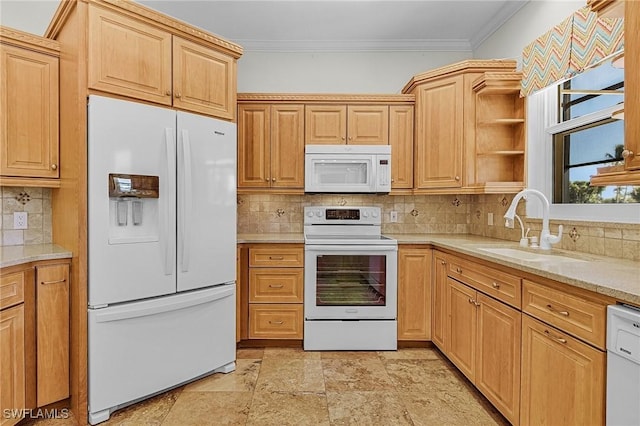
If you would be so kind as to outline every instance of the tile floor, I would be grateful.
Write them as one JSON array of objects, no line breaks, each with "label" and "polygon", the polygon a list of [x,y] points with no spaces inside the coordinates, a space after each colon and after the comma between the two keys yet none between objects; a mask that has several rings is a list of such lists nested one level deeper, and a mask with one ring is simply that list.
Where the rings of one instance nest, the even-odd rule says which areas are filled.
[{"label": "tile floor", "polygon": [[[402,349],[396,352],[305,352],[300,349],[282,348],[260,349],[240,349],[237,353],[237,369],[234,373],[213,375],[116,412],[103,425],[160,425],[164,426],[207,425],[364,425],[378,426],[401,425],[507,425],[508,423],[436,349]],[[57,421],[31,422],[39,426],[70,424],[69,420],[64,423]]]}]

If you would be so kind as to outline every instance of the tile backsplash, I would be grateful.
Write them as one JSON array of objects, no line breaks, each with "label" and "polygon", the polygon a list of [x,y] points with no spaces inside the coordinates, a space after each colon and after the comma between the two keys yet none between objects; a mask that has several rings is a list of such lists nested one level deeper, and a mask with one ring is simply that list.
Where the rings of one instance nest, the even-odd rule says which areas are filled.
[{"label": "tile backsplash", "polygon": [[[503,217],[514,195],[491,194],[483,195],[325,195],[287,195],[241,194],[237,196],[238,212],[238,233],[303,233],[303,210],[305,206],[320,205],[353,206],[371,205],[380,207],[383,213],[382,231],[387,234],[416,233],[451,233],[480,235],[510,241],[519,241],[521,232],[517,223],[514,229],[504,227]],[[0,187],[0,246],[46,243],[52,243],[51,188]],[[551,232],[556,235],[558,226],[562,223],[564,230],[561,242],[553,247],[579,252],[640,261],[640,224],[559,220],[550,220]],[[541,219],[526,219],[524,203],[520,203],[517,210],[523,221],[525,228],[531,228],[530,235],[538,235],[542,226]],[[13,212],[28,212],[28,230],[14,230]],[[399,220],[395,223],[390,223],[390,211],[396,211]],[[488,215],[493,214],[493,225],[488,225]]]},{"label": "tile backsplash", "polygon": [[[510,241],[519,241],[521,232],[517,223],[513,229],[505,228],[503,216],[513,199],[513,194],[459,195],[318,195],[280,195],[242,194],[238,197],[238,233],[255,233],[286,232],[301,233],[303,229],[303,207],[313,205],[326,205],[349,206],[368,205],[379,206],[383,213],[382,233],[452,233],[480,235]],[[551,232],[556,235],[558,226],[562,223],[564,230],[561,242],[553,247],[568,250],[640,261],[640,225],[566,220],[550,220]],[[523,221],[525,229],[531,228],[530,235],[538,235],[542,226],[541,219],[526,219],[524,203],[520,203],[517,210]],[[390,223],[390,211],[398,212],[398,223]],[[488,225],[489,214],[493,214],[493,225]]]},{"label": "tile backsplash", "polygon": [[[52,231],[51,189],[45,188],[0,187],[0,246],[46,243],[52,243]],[[13,212],[27,212],[27,229],[14,229]]]},{"label": "tile backsplash", "polygon": [[[469,196],[404,196],[370,195],[248,195],[238,195],[238,233],[290,232],[303,232],[303,211],[305,206],[322,205],[349,206],[377,206],[382,209],[383,233],[469,233]],[[398,220],[395,224],[390,222],[390,211],[397,211]]]}]

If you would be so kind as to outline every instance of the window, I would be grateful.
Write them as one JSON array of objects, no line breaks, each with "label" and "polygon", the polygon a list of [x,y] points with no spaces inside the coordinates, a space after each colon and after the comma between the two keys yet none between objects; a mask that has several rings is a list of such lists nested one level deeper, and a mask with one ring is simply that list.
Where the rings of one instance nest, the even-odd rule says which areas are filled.
[{"label": "window", "polygon": [[[579,131],[588,129],[590,124],[594,124],[598,127],[614,122],[611,118],[611,113],[619,109],[617,100],[611,95],[598,96],[598,100],[610,103],[601,109],[593,108],[586,111],[579,111],[575,108],[569,110],[565,120],[561,120],[563,106],[559,94],[558,86],[551,86],[527,97],[527,187],[542,191],[551,202],[549,218],[563,220],[576,220],[624,223],[640,223],[640,203],[588,203],[582,204],[557,202],[554,196],[554,184],[557,169],[554,160],[554,139],[557,140],[558,134],[567,135],[575,134],[575,137],[568,138],[575,153],[581,150],[576,148],[580,135]],[[533,218],[542,218],[542,207],[540,202],[526,203],[527,216]],[[611,143],[599,152],[617,157],[615,149],[619,143]],[[584,157],[574,156],[572,161],[567,162],[567,166],[576,166],[590,161]],[[563,163],[559,170],[561,176],[577,180],[576,176],[568,176]],[[611,198],[615,188],[602,189],[605,198]],[[595,172],[596,168],[605,165],[592,165],[593,172],[584,172],[584,179]],[[605,160],[614,161],[605,155]],[[588,105],[586,101],[577,104]],[[578,167],[568,167],[568,169],[578,169]],[[585,98],[593,101],[597,98]],[[601,88],[608,85],[600,85]]]},{"label": "window", "polygon": [[559,124],[553,132],[553,202],[569,204],[636,203],[640,202],[640,187],[625,186],[594,187],[589,185],[590,176],[597,174],[598,168],[622,166],[623,162],[621,155],[624,145],[624,121],[611,119],[611,111],[624,101],[624,79],[623,70],[612,67],[609,62],[585,72],[558,86]]}]

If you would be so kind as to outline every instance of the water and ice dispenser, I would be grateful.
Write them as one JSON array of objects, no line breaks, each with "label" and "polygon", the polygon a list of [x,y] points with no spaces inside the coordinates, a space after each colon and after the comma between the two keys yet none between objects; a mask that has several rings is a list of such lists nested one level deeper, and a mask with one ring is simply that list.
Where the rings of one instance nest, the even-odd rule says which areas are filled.
[{"label": "water and ice dispenser", "polygon": [[116,244],[157,241],[159,232],[159,176],[123,174],[109,174],[109,244]]}]

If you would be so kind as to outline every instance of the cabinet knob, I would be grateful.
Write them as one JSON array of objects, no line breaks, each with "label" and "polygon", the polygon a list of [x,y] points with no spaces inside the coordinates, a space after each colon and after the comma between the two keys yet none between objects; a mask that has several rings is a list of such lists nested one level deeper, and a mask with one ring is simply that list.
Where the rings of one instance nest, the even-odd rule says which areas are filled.
[{"label": "cabinet knob", "polygon": [[492,281],[492,284],[493,288],[498,289],[499,289],[500,285],[500,284],[494,281],[493,283]]},{"label": "cabinet knob", "polygon": [[171,90],[166,90],[165,94],[168,96],[171,96],[172,93]]},{"label": "cabinet knob", "polygon": [[57,164],[52,164],[51,167],[52,170],[57,170],[58,167]]},{"label": "cabinet knob", "polygon": [[341,141],[342,139],[344,142],[345,138],[346,137],[341,137]]},{"label": "cabinet knob", "polygon": [[634,156],[634,152],[630,150],[626,149],[625,148],[622,152],[622,158],[626,159]]},{"label": "cabinet knob", "polygon": [[453,178],[457,181],[460,181],[460,176],[455,176],[455,178]]},{"label": "cabinet knob", "polygon": [[275,182],[276,180],[275,176],[274,178],[271,179],[272,182]]},{"label": "cabinet knob", "polygon": [[395,180],[393,177],[391,180],[391,183],[394,183],[395,181]]},{"label": "cabinet knob", "polygon": [[175,95],[176,98],[181,98],[181,93],[179,92],[178,91]]},{"label": "cabinet knob", "polygon": [[462,269],[460,267],[456,267],[456,272],[458,273],[462,273]]},{"label": "cabinet knob", "polygon": [[446,261],[442,260],[441,261],[441,265],[446,265]]}]

